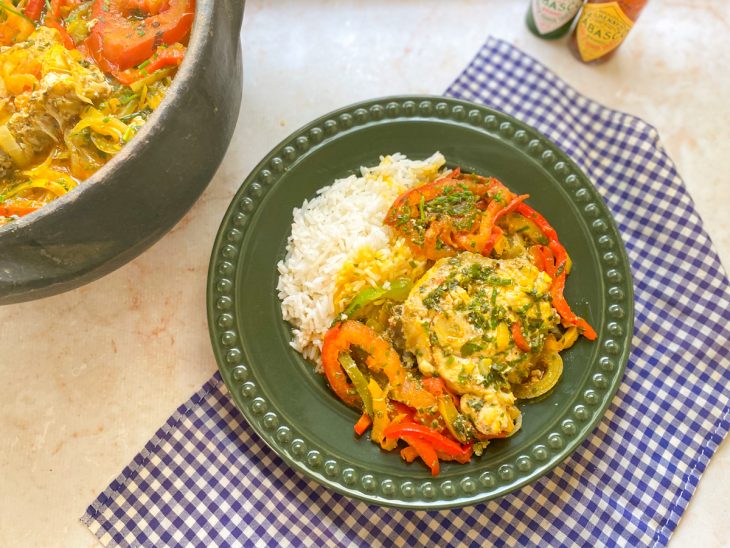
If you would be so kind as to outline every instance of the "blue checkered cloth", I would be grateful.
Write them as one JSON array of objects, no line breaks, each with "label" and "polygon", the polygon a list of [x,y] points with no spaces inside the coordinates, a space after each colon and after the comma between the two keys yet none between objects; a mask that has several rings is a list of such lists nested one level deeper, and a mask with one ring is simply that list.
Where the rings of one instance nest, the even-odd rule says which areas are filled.
[{"label": "blue checkered cloth", "polygon": [[730,296],[728,280],[683,183],[652,126],[635,117],[606,108],[580,95],[539,63],[503,41],[490,39],[446,94],[490,106],[510,114],[537,128],[567,152],[590,176],[611,210],[626,244],[635,284],[636,326],[627,374],[609,410],[592,435],[562,464],[536,482],[498,500],[462,509],[435,511],[403,511],[372,506],[329,491],[291,469],[259,439],[236,408],[217,374],[174,414],[134,460],[89,507],[82,520],[104,545],[138,546],[187,545],[425,545],[429,544],[606,545],[654,546],[667,544],[708,462],[727,432],[730,376]]}]

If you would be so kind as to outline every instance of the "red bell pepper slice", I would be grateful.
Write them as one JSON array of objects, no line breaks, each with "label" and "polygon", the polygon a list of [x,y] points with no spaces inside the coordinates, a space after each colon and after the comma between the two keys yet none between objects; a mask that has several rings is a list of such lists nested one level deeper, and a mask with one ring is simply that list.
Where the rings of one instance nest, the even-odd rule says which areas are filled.
[{"label": "red bell pepper slice", "polygon": [[528,341],[527,341],[522,332],[521,325],[519,321],[515,321],[511,326],[511,331],[512,337],[517,347],[524,352],[527,353],[531,351],[531,348]]},{"label": "red bell pepper slice", "polygon": [[372,419],[370,417],[367,413],[363,413],[359,419],[354,426],[354,430],[356,434],[361,435],[369,428],[372,423]]},{"label": "red bell pepper slice", "polygon": [[495,215],[494,221],[495,223],[503,216],[510,212],[515,211],[520,204],[530,197],[530,194],[516,195],[507,205],[499,210]]},{"label": "red bell pepper slice", "polygon": [[519,203],[515,210],[535,223],[548,240],[548,246],[555,259],[555,275],[551,289],[552,303],[566,325],[578,327],[586,338],[594,341],[597,337],[596,331],[586,321],[575,314],[571,309],[564,297],[563,292],[567,275],[565,269],[567,262],[567,253],[557,237],[557,233],[545,218],[525,203]]},{"label": "red bell pepper slice", "polygon": [[472,456],[472,446],[463,446],[428,427],[421,424],[409,422],[402,422],[400,423],[393,423],[386,428],[384,433],[386,438],[392,439],[401,438],[404,436],[413,436],[429,443],[435,450],[454,457],[461,457]]},{"label": "red bell pepper slice", "polygon": [[[67,7],[71,9],[83,2],[76,0],[50,0],[49,8],[46,11],[43,23],[45,26],[56,29],[61,36],[62,41],[65,47],[70,50],[75,49],[76,45],[71,37],[68,33],[63,23],[64,16],[64,11],[62,8]],[[45,4],[45,0],[40,0],[41,8]],[[26,9],[36,0],[31,0]],[[67,15],[68,10],[65,10]]]},{"label": "red bell pepper slice", "polygon": [[12,216],[16,216],[20,217],[31,213],[35,211],[40,208],[37,206],[24,206],[11,204],[7,205],[0,205],[0,216],[8,217]]},{"label": "red bell pepper slice", "polygon": [[362,407],[361,397],[354,393],[339,360],[340,353],[345,352],[349,353],[351,346],[356,346],[368,353],[365,362],[370,371],[384,373],[388,380],[392,391],[391,398],[402,402],[416,409],[426,411],[436,407],[436,399],[423,389],[414,378],[407,373],[393,347],[373,330],[364,324],[353,320],[348,320],[332,327],[325,335],[322,351],[322,364],[330,386],[338,397],[348,405],[358,408]]},{"label": "red bell pepper slice", "polygon": [[343,323],[334,326],[326,333],[323,344],[322,353],[322,361],[325,374],[332,389],[335,393],[343,402],[352,407],[361,408],[362,402],[359,396],[351,389],[348,378],[339,361],[339,354],[344,351],[348,351],[350,344],[342,330]]},{"label": "red bell pepper slice", "polygon": [[415,448],[409,445],[400,450],[400,455],[405,461],[409,463],[413,462],[419,455]]},{"label": "red bell pepper slice", "polygon": [[390,404],[394,410],[396,415],[401,415],[405,417],[405,421],[413,422],[415,419],[416,412],[413,408],[406,405],[400,402],[391,400]]},{"label": "red bell pepper slice", "polygon": [[39,21],[45,2],[45,0],[29,0],[24,9],[24,14],[30,19],[37,22]]},{"label": "red bell pepper slice", "polygon": [[450,183],[453,185],[458,179],[460,175],[460,171],[458,167],[448,175],[413,188],[399,195],[391,206],[386,216],[385,224],[394,224],[398,216],[398,210],[406,206],[413,208],[417,208],[422,200],[429,201],[443,193],[444,186]]},{"label": "red bell pepper slice", "polygon": [[472,445],[468,445],[469,450],[462,453],[456,455],[447,453],[437,450],[436,452],[438,457],[440,461],[452,461],[457,462],[461,464],[465,464],[469,462],[473,453]]},{"label": "red bell pepper slice", "polygon": [[52,17],[47,17],[44,21],[45,26],[56,29],[61,36],[62,41],[66,49],[70,50],[75,49],[75,44],[73,40],[64,27],[58,20]]},{"label": "red bell pepper slice", "polygon": [[437,476],[440,470],[439,459],[436,450],[427,442],[415,436],[405,435],[401,438],[413,448],[421,459],[429,468],[433,476]]},{"label": "red bell pepper slice", "polygon": [[535,245],[530,248],[530,252],[538,269],[545,272],[552,278],[556,277],[555,259],[549,247],[541,245]]}]

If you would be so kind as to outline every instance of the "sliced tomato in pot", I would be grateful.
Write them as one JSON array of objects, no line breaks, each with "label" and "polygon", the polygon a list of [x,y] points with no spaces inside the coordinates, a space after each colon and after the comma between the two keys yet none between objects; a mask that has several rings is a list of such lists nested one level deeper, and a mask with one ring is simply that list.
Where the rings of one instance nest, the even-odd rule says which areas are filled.
[{"label": "sliced tomato in pot", "polygon": [[91,17],[97,21],[85,42],[88,50],[100,66],[107,72],[129,69],[142,63],[153,55],[159,46],[165,44],[169,45],[183,40],[190,31],[195,13],[195,0],[167,0],[163,1],[139,0],[94,0]]}]

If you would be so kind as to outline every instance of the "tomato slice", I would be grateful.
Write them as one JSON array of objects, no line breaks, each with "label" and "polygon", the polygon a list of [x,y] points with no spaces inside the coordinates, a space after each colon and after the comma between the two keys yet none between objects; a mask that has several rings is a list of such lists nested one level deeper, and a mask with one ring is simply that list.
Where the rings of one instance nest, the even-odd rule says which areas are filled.
[{"label": "tomato slice", "polygon": [[172,66],[178,66],[183,60],[186,50],[185,46],[178,44],[171,47],[158,49],[152,57],[150,57],[147,63],[143,63],[143,69],[133,68],[122,71],[113,71],[112,74],[123,84],[128,86],[150,74],[160,69]]},{"label": "tomato slice", "polygon": [[[446,176],[411,189],[400,195],[391,205],[384,222],[391,226],[405,238],[413,251],[431,260],[435,260],[454,255],[461,249],[488,256],[502,232],[494,227],[495,222],[503,215],[514,210],[528,195],[516,196],[495,178],[486,178],[476,175],[465,175],[456,170]],[[428,211],[437,198],[440,202],[435,208]],[[469,203],[472,198],[475,203]]]},{"label": "tomato slice", "polygon": [[[108,72],[128,69],[142,63],[153,55],[158,46],[165,44],[169,45],[183,40],[190,31],[195,13],[195,0],[169,0],[165,2],[141,2],[137,0],[94,0],[92,7],[91,17],[98,21],[85,42],[89,51],[102,69]],[[146,17],[139,18],[139,13],[147,13]]]}]

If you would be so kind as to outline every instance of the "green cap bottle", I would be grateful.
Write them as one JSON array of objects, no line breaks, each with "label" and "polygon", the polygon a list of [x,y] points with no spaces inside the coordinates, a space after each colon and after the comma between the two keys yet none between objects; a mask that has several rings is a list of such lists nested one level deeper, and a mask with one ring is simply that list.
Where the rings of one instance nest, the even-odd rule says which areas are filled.
[{"label": "green cap bottle", "polygon": [[565,35],[570,29],[571,25],[583,3],[583,0],[530,0],[530,5],[527,14],[526,23],[530,31],[538,37],[546,39],[556,39]]}]

